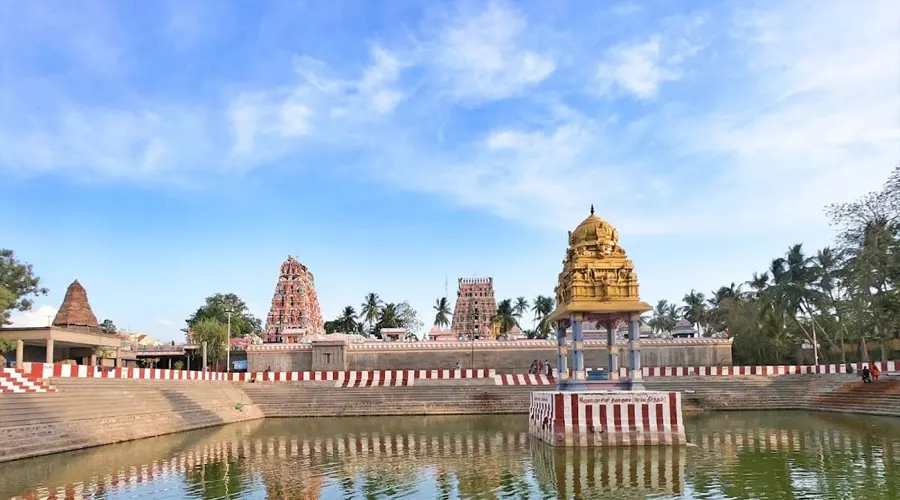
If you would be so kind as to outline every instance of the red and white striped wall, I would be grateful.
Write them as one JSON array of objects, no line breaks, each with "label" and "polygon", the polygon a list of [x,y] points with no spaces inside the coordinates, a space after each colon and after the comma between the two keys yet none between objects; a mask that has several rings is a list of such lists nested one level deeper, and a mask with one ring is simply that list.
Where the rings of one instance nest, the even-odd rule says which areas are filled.
[{"label": "red and white striped wall", "polygon": [[[826,374],[847,374],[846,365],[842,364],[829,364],[827,365],[769,365],[747,366],[684,366],[662,367],[642,367],[642,374],[643,378],[652,377],[714,376],[770,376],[793,375]],[[875,365],[883,372],[889,372],[900,371],[900,361],[882,361],[867,363],[851,363],[855,373],[861,370],[864,366]],[[619,367],[618,372],[620,377],[628,377],[630,370],[626,367]],[[600,368],[587,368],[586,372],[604,370]],[[574,374],[574,370],[569,369],[570,379]],[[557,375],[555,368],[552,374]]]},{"label": "red and white striped wall", "polygon": [[496,386],[497,385],[555,385],[556,381],[555,378],[545,375],[523,374],[503,374],[494,376]]},{"label": "red and white striped wall", "polygon": [[685,435],[680,392],[624,391],[569,392],[532,392],[529,414],[529,430],[532,435],[555,446],[632,446],[685,444]]},{"label": "red and white striped wall", "polygon": [[[104,378],[127,379],[178,380],[245,381],[291,382],[306,381],[334,382],[339,383],[351,380],[377,381],[379,383],[365,385],[409,385],[401,382],[421,379],[425,380],[482,379],[493,378],[496,374],[494,369],[392,370],[345,371],[244,372],[238,373],[211,372],[142,368],[101,368],[94,366],[62,364],[32,363],[23,363],[23,372],[30,377],[45,378]],[[345,387],[359,385],[339,385]]]},{"label": "red and white striped wall", "polygon": [[56,392],[56,389],[50,386],[45,382],[39,378],[29,376],[18,370],[10,368],[0,369],[0,394],[9,393],[37,393]]}]

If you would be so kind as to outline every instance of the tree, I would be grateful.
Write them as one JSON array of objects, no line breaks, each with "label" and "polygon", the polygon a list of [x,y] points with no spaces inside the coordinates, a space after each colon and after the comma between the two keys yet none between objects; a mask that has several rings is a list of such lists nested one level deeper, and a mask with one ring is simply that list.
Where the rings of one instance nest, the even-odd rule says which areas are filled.
[{"label": "tree", "polygon": [[529,302],[525,297],[521,296],[516,299],[515,305],[514,303],[513,308],[514,314],[519,320],[529,309]]},{"label": "tree", "polygon": [[13,251],[8,249],[0,249],[0,327],[9,323],[10,313],[14,310],[22,312],[30,310],[33,304],[31,297],[35,296],[47,295],[48,291],[47,287],[42,287],[40,278],[34,275],[33,268],[31,264],[21,262],[16,259]]},{"label": "tree", "polygon": [[695,327],[702,336],[703,332],[703,327],[706,320],[706,311],[704,294],[691,289],[690,293],[685,295],[683,299],[684,305],[682,308],[682,316],[687,320]]},{"label": "tree", "polygon": [[436,312],[434,322],[434,326],[441,328],[449,326],[450,324],[449,316],[453,316],[450,310],[450,306],[447,297],[442,297],[438,299],[433,307]]},{"label": "tree", "polygon": [[102,323],[100,324],[100,328],[101,332],[108,334],[115,334],[119,331],[111,319],[104,319]]},{"label": "tree", "polygon": [[369,325],[370,332],[374,328],[379,319],[380,312],[384,304],[376,293],[369,293],[362,304],[360,316],[363,321]]},{"label": "tree", "polygon": [[242,337],[253,333],[257,334],[262,332],[262,324],[261,320],[253,316],[243,300],[233,293],[218,293],[205,299],[205,304],[186,320],[187,327],[192,330],[197,323],[205,319],[211,319],[227,326],[228,320],[228,311],[231,310],[231,337]]},{"label": "tree", "polygon": [[518,324],[515,309],[511,299],[503,299],[498,305],[497,311],[491,321],[500,326],[500,336],[506,336],[512,328]]},{"label": "tree", "polygon": [[378,338],[381,338],[381,330],[384,328],[399,328],[402,324],[399,314],[397,304],[392,303],[388,303],[381,307],[378,320],[375,324],[372,334]]},{"label": "tree", "polygon": [[359,326],[357,322],[356,311],[352,306],[346,306],[343,310],[342,314],[335,320],[341,332],[348,334],[356,333]]},{"label": "tree", "polygon": [[400,303],[396,305],[397,313],[400,323],[400,327],[404,328],[407,334],[411,334],[418,337],[424,327],[424,323],[418,319],[417,311],[406,301]]},{"label": "tree", "polygon": [[202,342],[207,342],[207,355],[210,361],[216,362],[222,359],[226,356],[226,350],[227,326],[213,319],[207,318],[197,321],[191,329],[195,342],[202,345]]},{"label": "tree", "polygon": [[537,338],[546,339],[549,335],[551,330],[551,326],[548,319],[554,308],[554,299],[551,297],[540,295],[534,299],[532,310],[534,313],[534,321],[537,325],[535,329]]}]

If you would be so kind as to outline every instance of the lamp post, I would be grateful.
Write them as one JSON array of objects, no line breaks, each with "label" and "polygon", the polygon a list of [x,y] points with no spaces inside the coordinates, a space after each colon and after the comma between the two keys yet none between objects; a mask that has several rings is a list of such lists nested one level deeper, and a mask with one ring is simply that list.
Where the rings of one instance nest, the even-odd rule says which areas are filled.
[{"label": "lamp post", "polygon": [[472,322],[471,350],[471,354],[470,367],[474,370],[475,343],[475,335],[478,331],[479,315],[479,311],[476,307],[473,311],[474,315],[474,318]]},{"label": "lamp post", "polygon": [[225,311],[227,315],[227,327],[226,350],[226,372],[230,372],[231,367],[230,360],[230,338],[231,320],[231,316],[233,313],[233,308],[229,308]]}]

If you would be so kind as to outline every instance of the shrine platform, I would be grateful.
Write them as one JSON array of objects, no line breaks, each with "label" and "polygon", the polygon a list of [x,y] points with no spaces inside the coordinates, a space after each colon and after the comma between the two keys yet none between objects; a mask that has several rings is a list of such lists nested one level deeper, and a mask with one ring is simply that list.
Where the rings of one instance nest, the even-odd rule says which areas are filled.
[{"label": "shrine platform", "polygon": [[532,392],[529,409],[529,431],[532,436],[553,446],[572,447],[643,446],[652,445],[682,445],[686,443],[680,392],[633,391],[593,391],[550,391]]}]

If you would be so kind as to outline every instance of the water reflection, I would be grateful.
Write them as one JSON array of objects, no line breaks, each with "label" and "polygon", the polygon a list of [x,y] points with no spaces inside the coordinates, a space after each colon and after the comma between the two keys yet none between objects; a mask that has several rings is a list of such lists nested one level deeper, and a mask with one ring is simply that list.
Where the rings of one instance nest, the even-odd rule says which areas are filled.
[{"label": "water reflection", "polygon": [[0,465],[0,498],[178,498],[216,499],[231,498],[311,499],[319,498],[567,498],[900,498],[900,470],[895,459],[900,453],[900,423],[895,419],[784,412],[708,414],[687,421],[688,447],[663,447],[596,449],[555,449],[528,437],[525,416],[481,417],[269,420],[152,439]]}]

